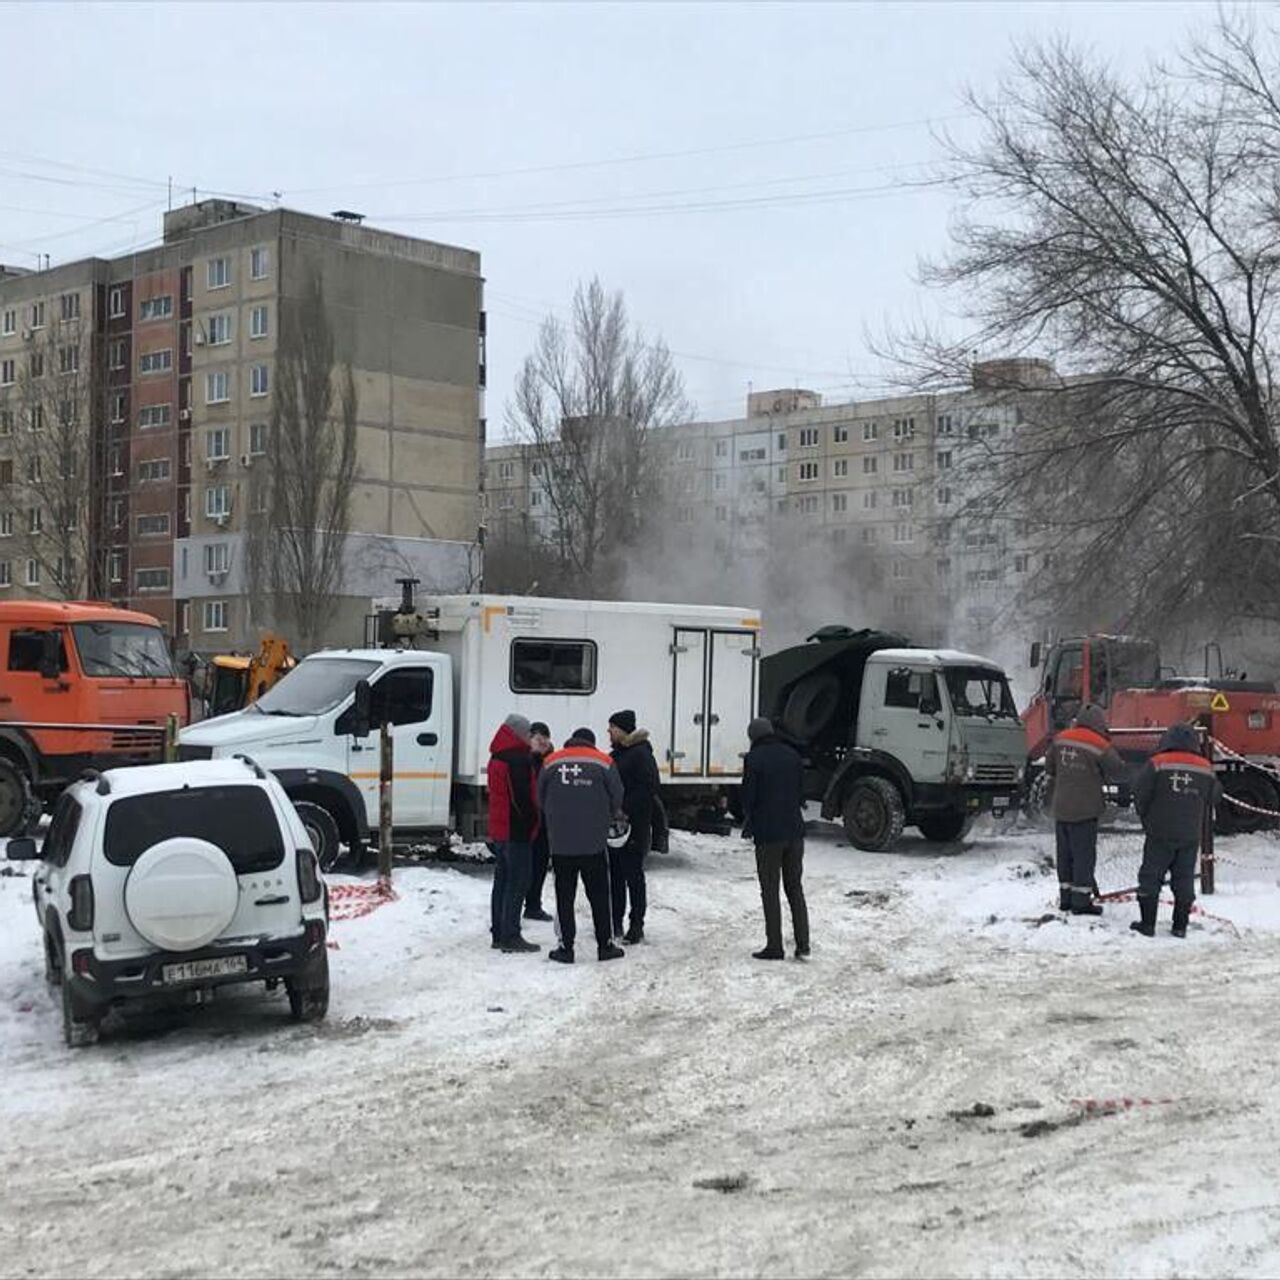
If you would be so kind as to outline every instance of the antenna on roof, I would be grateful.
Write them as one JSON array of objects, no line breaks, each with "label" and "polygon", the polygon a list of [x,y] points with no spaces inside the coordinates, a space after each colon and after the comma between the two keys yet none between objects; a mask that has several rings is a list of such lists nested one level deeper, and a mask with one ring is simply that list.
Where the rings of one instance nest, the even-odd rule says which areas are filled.
[{"label": "antenna on roof", "polygon": [[345,209],[341,209],[332,212],[331,216],[338,220],[359,225],[364,221],[365,215]]}]

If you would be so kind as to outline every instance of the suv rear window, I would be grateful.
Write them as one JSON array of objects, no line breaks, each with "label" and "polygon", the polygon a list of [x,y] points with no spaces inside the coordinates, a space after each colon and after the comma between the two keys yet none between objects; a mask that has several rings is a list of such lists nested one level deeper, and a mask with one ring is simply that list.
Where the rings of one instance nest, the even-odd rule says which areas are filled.
[{"label": "suv rear window", "polygon": [[104,849],[107,860],[116,866],[131,866],[151,845],[176,837],[193,837],[212,843],[224,851],[238,874],[261,872],[280,866],[285,853],[276,813],[267,794],[258,787],[229,785],[220,787],[192,788],[121,798],[110,805],[106,819]]}]

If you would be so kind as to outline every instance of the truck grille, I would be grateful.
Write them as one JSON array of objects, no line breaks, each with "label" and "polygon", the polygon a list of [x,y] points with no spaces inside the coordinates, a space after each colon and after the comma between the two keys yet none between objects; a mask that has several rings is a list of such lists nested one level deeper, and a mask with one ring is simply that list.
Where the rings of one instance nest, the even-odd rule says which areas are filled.
[{"label": "truck grille", "polygon": [[975,768],[975,779],[978,783],[998,785],[1011,785],[1017,783],[1017,767],[1012,765],[988,764],[978,764]]}]

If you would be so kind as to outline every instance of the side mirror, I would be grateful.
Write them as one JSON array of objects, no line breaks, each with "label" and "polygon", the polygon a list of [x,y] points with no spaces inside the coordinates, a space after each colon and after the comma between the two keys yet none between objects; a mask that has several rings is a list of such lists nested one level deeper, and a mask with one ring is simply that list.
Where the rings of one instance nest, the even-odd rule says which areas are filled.
[{"label": "side mirror", "polygon": [[351,734],[357,738],[369,737],[372,725],[372,690],[368,680],[360,679],[355,686]]},{"label": "side mirror", "polygon": [[1039,666],[1041,657],[1041,642],[1037,641],[1032,644],[1030,652],[1029,663],[1031,669],[1035,669]]},{"label": "side mirror", "polygon": [[7,844],[6,855],[9,861],[17,861],[38,860],[42,856],[33,837],[19,837],[10,839]]},{"label": "side mirror", "polygon": [[940,708],[934,701],[927,699],[922,699],[919,705],[919,712],[922,716],[931,717],[936,717],[939,713]]},{"label": "side mirror", "polygon": [[42,649],[39,664],[40,675],[46,679],[57,679],[61,672],[61,635],[56,631],[50,631],[42,633]]}]

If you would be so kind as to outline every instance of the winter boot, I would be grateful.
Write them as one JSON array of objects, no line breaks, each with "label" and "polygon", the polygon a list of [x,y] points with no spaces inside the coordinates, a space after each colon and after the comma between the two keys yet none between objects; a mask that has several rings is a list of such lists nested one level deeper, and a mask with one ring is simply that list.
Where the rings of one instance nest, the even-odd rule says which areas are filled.
[{"label": "winter boot", "polygon": [[798,959],[805,959],[809,958],[811,953],[809,945],[800,946],[798,944],[795,949],[795,957]]},{"label": "winter boot", "polygon": [[1069,912],[1072,906],[1071,885],[1059,883],[1059,910],[1063,912]]},{"label": "winter boot", "polygon": [[626,953],[622,948],[612,944],[606,946],[598,947],[598,960],[602,962],[624,958]]},{"label": "winter boot", "polygon": [[1171,931],[1172,936],[1179,938],[1185,938],[1192,905],[1190,901],[1175,901]]},{"label": "winter boot", "polygon": [[1131,922],[1130,929],[1147,937],[1153,937],[1155,933],[1155,926],[1158,909],[1158,899],[1153,898],[1139,897],[1138,902],[1141,920]]},{"label": "winter boot", "polygon": [[764,949],[753,953],[753,958],[760,960],[781,960],[785,958],[785,952],[780,948],[775,948],[766,946]]},{"label": "winter boot", "polygon": [[505,953],[535,953],[541,950],[540,946],[524,939],[521,935],[517,935],[503,943],[500,949]]},{"label": "winter boot", "polygon": [[550,951],[548,955],[548,960],[564,964],[573,964],[575,959],[573,949],[560,946]]},{"label": "winter boot", "polygon": [[623,941],[628,944],[635,945],[644,941],[644,932],[642,927],[632,924],[623,936]]},{"label": "winter boot", "polygon": [[522,913],[525,920],[540,922],[549,922],[553,919],[552,915],[548,913],[540,907],[528,908]]},{"label": "winter boot", "polygon": [[1092,900],[1092,890],[1073,888],[1071,892],[1071,902],[1070,911],[1072,915],[1081,916],[1100,916],[1104,913],[1102,906]]}]

